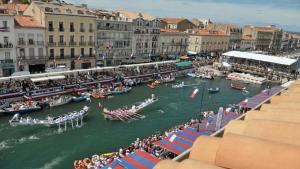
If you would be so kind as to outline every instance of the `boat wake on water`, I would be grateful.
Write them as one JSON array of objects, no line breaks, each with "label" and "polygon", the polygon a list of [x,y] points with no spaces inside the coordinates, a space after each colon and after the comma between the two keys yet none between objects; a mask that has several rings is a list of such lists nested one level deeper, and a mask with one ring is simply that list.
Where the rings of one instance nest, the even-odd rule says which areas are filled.
[{"label": "boat wake on water", "polygon": [[164,110],[160,109],[158,111],[159,113],[164,114],[165,113]]},{"label": "boat wake on water", "polygon": [[51,169],[56,168],[56,166],[60,164],[67,156],[65,155],[63,156],[57,157],[53,159],[49,162],[45,163],[42,167],[36,169]]},{"label": "boat wake on water", "polygon": [[10,139],[0,142],[0,151],[5,150],[11,148],[12,148],[16,145],[22,144],[28,142],[36,140],[39,140],[40,138],[34,135],[32,135],[28,137],[24,137],[17,139]]}]

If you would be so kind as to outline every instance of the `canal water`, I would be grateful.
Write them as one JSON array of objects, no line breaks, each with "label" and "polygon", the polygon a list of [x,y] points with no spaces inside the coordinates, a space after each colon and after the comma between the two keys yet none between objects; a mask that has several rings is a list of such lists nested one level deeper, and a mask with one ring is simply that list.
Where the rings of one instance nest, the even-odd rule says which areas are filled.
[{"label": "canal water", "polygon": [[[127,146],[137,138],[143,138],[151,135],[158,131],[163,131],[167,129],[196,117],[200,110],[217,110],[219,106],[238,103],[246,98],[256,94],[263,89],[263,86],[251,84],[247,84],[247,90],[250,92],[247,95],[241,92],[230,88],[230,81],[222,79],[216,79],[212,81],[189,78],[182,78],[171,84],[162,84],[155,89],[151,89],[144,85],[134,87],[130,93],[116,96],[112,98],[100,101],[103,105],[109,109],[121,107],[125,105],[129,106],[150,97],[152,93],[158,97],[159,101],[143,110],[142,113],[146,118],[126,122],[110,121],[104,119],[98,107],[99,100],[94,99],[90,105],[87,102],[73,103],[60,107],[44,110],[29,115],[34,118],[43,118],[50,114],[54,116],[57,115],[80,109],[86,105],[91,107],[88,117],[84,121],[83,127],[71,129],[69,125],[67,131],[59,133],[57,128],[52,128],[32,126],[26,127],[11,127],[8,123],[9,117],[4,116],[0,117],[0,169],[14,169],[18,168],[35,169],[63,169],[72,168],[74,160],[92,156],[94,154],[98,154],[110,152],[118,150],[120,146]],[[171,88],[171,85],[185,80],[185,84],[200,84],[199,89],[199,93],[195,99],[189,98],[195,87],[196,86],[192,86],[176,89]],[[207,89],[211,87],[221,87],[220,93],[213,94],[209,94]],[[201,109],[201,102],[203,92],[203,105]]]}]

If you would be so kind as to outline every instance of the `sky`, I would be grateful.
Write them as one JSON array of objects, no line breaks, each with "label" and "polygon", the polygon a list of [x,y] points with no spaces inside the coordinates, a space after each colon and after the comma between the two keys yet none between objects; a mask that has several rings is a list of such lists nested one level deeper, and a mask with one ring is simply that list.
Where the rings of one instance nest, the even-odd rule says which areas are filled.
[{"label": "sky", "polygon": [[210,19],[214,22],[231,23],[242,25],[256,25],[260,26],[267,25],[275,25],[284,29],[284,30],[291,31],[300,32],[300,0],[65,0],[68,2],[79,4],[84,3],[88,4],[88,7],[112,10],[127,10],[139,12],[146,12],[156,17],[182,17],[190,19],[194,18],[205,19]]}]

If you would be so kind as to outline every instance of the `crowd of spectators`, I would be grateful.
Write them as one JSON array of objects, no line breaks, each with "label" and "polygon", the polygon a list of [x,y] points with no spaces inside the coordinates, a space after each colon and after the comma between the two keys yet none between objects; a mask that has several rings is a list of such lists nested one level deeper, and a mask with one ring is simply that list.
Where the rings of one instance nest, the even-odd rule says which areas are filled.
[{"label": "crowd of spectators", "polygon": [[109,77],[113,77],[117,79],[122,79],[121,77],[127,76],[131,76],[155,73],[172,70],[176,69],[175,64],[166,63],[168,64],[156,65],[139,66],[139,68],[135,67],[122,67],[109,70],[105,70],[98,72],[86,72],[70,74],[65,74],[65,79],[53,80],[49,80],[37,82],[33,82],[29,79],[21,80],[13,80],[5,81],[0,83],[0,94],[4,94],[20,92],[26,92],[56,87],[62,87],[68,85],[74,85],[78,84],[79,85],[85,82],[89,82],[97,80],[101,80]]},{"label": "crowd of spectators", "polygon": [[154,143],[166,137],[175,132],[183,130],[186,128],[190,127],[195,128],[197,129],[200,123],[200,120],[196,119],[192,119],[186,123],[181,124],[174,127],[165,131],[165,133],[157,132],[151,136],[144,139],[142,139],[138,138],[127,147],[121,147],[118,152],[110,153],[99,155],[95,155],[90,158],[86,158],[82,160],[76,160],[74,163],[74,168],[77,169],[98,169],[110,164],[116,160],[124,157],[133,153],[137,150],[141,150],[149,153],[153,155],[162,160],[165,159],[170,159],[175,157],[175,154],[158,146],[157,147]]}]

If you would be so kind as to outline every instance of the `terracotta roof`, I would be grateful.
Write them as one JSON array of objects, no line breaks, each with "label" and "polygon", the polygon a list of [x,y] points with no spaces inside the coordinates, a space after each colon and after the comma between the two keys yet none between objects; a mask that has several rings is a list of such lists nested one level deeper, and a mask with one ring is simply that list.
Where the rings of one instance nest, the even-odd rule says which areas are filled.
[{"label": "terracotta roof", "polygon": [[269,31],[280,30],[278,28],[271,26],[245,26],[245,28],[248,28],[253,29],[259,31]]},{"label": "terracotta roof", "polygon": [[243,35],[242,38],[242,40],[253,40],[254,38],[253,39],[252,35]]},{"label": "terracotta roof", "polygon": [[119,11],[114,11],[117,12],[123,15],[127,18],[131,19],[135,19],[141,17],[146,20],[153,20],[156,18],[146,13],[133,12],[129,11],[121,10],[117,10]]},{"label": "terracotta roof", "polygon": [[176,23],[176,24],[185,19],[181,18],[162,18],[159,20],[161,20],[168,23]]},{"label": "terracotta roof", "polygon": [[230,35],[226,35],[225,32],[216,30],[214,30],[200,29],[195,32],[196,35],[209,36],[228,36]]},{"label": "terracotta roof", "polygon": [[1,7],[2,5],[5,9],[12,10],[17,10],[23,12],[26,10],[29,5],[27,4],[18,4],[13,3],[9,4],[1,4]]},{"label": "terracotta roof", "polygon": [[18,15],[20,16],[15,16],[15,21],[16,25],[20,27],[31,28],[43,28],[43,27],[38,21],[33,19],[33,17],[29,16],[24,16]]}]

